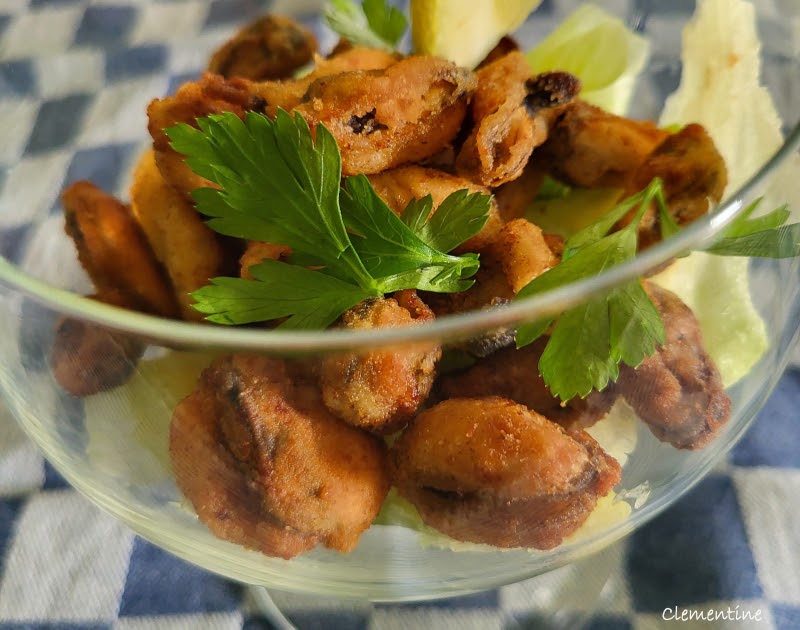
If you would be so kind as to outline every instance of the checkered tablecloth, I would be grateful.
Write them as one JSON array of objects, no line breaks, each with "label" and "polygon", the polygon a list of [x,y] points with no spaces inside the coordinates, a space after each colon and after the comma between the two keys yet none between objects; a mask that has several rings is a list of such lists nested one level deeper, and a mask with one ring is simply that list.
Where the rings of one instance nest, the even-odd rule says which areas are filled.
[{"label": "checkered tablecloth", "polygon": [[[41,236],[29,229],[36,222],[56,221],[58,182],[89,178],[108,191],[124,192],[130,167],[142,146],[145,107],[152,96],[168,93],[202,67],[207,52],[228,35],[241,16],[306,4],[300,0],[0,0],[0,124],[13,114],[15,123],[0,130],[0,245],[9,257]],[[595,630],[682,627],[800,629],[800,367],[790,368],[752,429],[719,467],[679,503],[614,549],[610,585],[589,627]],[[256,613],[246,588],[176,559],[138,537],[69,488],[0,406],[0,629],[256,629],[273,627]],[[449,628],[485,630],[540,626],[526,615],[535,585],[524,583],[454,600],[407,606],[321,607],[317,600],[280,599],[299,628],[330,629]],[[708,610],[759,613],[760,622],[717,622],[706,625],[663,620],[664,610]],[[674,2],[669,10],[686,11],[692,2]]]}]

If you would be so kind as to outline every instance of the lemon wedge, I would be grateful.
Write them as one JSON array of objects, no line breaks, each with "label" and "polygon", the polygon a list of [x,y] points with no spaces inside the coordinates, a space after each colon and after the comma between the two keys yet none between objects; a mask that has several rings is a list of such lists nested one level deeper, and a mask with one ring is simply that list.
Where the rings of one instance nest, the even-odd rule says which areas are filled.
[{"label": "lemon wedge", "polygon": [[503,36],[516,30],[535,9],[541,4],[541,0],[478,0],[467,3],[462,0],[411,0],[410,7],[412,40],[415,53],[439,56],[471,69],[481,62]]}]

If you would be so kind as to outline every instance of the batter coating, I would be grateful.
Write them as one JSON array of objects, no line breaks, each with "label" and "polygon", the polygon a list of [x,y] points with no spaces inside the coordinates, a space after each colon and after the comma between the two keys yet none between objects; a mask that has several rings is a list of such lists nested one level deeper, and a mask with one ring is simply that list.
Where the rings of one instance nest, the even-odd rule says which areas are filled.
[{"label": "batter coating", "polygon": [[311,62],[318,46],[316,39],[312,32],[292,19],[275,15],[265,15],[244,26],[234,37],[227,41],[212,54],[208,67],[209,71],[229,78],[236,76],[253,80],[280,79],[289,78],[301,67]]},{"label": "batter coating", "polygon": [[290,557],[319,544],[343,552],[351,550],[377,514],[389,488],[385,447],[381,440],[337,420],[323,407],[316,386],[297,367],[284,361],[256,355],[236,354],[221,358],[202,373],[197,389],[179,404],[174,413],[170,429],[170,454],[178,486],[192,503],[202,521],[219,536],[278,557]]},{"label": "batter coating", "polygon": [[[436,373],[435,366],[441,355],[441,347],[429,342],[373,350],[360,353],[337,354],[323,358],[317,367],[325,405],[337,416],[350,424],[381,434],[390,433],[402,428],[417,412],[430,393]],[[434,319],[433,313],[417,296],[415,291],[403,291],[395,294],[395,298],[381,298],[367,301],[347,311],[342,317],[339,325],[346,328],[359,329],[415,325]]]},{"label": "batter coating", "polygon": [[705,349],[698,321],[690,309],[675,294],[652,283],[644,282],[644,286],[662,316],[666,331],[666,343],[652,356],[647,358],[636,368],[621,364],[617,389],[658,439],[681,449],[699,449],[709,443],[729,420],[731,402],[724,389],[719,371]]},{"label": "batter coating", "polygon": [[538,364],[547,341],[545,336],[533,343],[520,349],[513,347],[502,349],[479,361],[473,366],[463,371],[447,375],[441,378],[437,385],[437,396],[441,398],[499,396],[510,399],[539,413],[569,430],[588,428],[607,415],[618,395],[611,387],[601,392],[594,391],[585,398],[575,397],[565,404],[552,394],[539,373]]},{"label": "batter coating", "polygon": [[500,397],[448,399],[420,414],[395,443],[391,452],[393,481],[401,495],[415,505],[425,523],[458,540],[497,546],[548,549],[556,546],[584,522],[600,497],[606,495],[620,479],[620,467],[589,435],[581,431],[569,433],[551,421],[521,405]]}]

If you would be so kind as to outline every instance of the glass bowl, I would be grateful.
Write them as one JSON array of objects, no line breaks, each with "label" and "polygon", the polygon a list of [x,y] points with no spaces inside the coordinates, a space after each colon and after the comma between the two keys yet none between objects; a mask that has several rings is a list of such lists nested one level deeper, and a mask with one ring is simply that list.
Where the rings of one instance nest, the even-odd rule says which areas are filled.
[{"label": "glass bowl", "polygon": [[[92,289],[64,232],[60,192],[71,183],[84,178],[125,199],[134,165],[149,144],[145,111],[149,100],[168,94],[201,71],[210,53],[245,22],[266,11],[293,16],[315,29],[323,51],[336,40],[321,24],[317,2],[145,1],[126,4],[16,3],[0,24],[0,109],[4,118],[0,162],[0,392],[23,428],[66,479],[87,497],[147,539],[190,562],[239,581],[299,593],[366,598],[375,601],[408,601],[469,593],[539,575],[604,549],[668,507],[709,471],[745,431],[781,375],[800,323],[799,259],[712,258],[701,254],[672,260],[709,244],[756,198],[765,196],[764,208],[788,203],[795,221],[800,210],[796,184],[800,138],[800,71],[797,36],[768,2],[755,5],[763,45],[761,79],[782,120],[781,138],[727,194],[716,210],[625,263],[594,276],[503,307],[441,318],[432,323],[388,330],[288,332],[187,323],[125,310],[82,297]],[[334,353],[408,348],[408,344],[431,341],[449,346],[470,338],[548,318],[626,282],[656,273],[696,311],[708,345],[715,349],[731,403],[730,419],[713,442],[700,450],[680,450],[662,442],[625,410],[598,424],[597,440],[624,460],[620,481],[587,525],[550,550],[505,549],[448,542],[427,530],[394,524],[373,524],[362,536],[356,548],[345,554],[320,547],[289,560],[274,558],[213,536],[176,487],[168,453],[169,425],[176,403],[192,389],[199,373],[218,354],[241,352],[315,360]],[[50,358],[56,327],[63,318],[120,333],[147,346],[126,384],[91,396],[75,397],[61,389]],[[668,95],[677,87],[681,76],[680,35],[690,8],[666,2],[613,2],[606,6],[651,41],[651,55],[634,89],[632,116],[657,120]],[[527,45],[551,30],[578,2],[546,2],[519,31],[518,38]],[[396,518],[413,526],[406,511]]]}]

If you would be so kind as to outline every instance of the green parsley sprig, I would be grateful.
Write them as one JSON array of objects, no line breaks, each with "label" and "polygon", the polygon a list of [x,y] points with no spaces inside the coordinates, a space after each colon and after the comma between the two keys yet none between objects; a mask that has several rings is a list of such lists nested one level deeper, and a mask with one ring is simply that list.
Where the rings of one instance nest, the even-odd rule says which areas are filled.
[{"label": "green parsley sprig", "polygon": [[330,0],[325,9],[324,14],[326,22],[333,30],[353,44],[382,49],[391,52],[397,49],[399,43],[408,27],[408,20],[405,14],[396,7],[390,5],[384,0],[363,0],[360,6],[351,0]]},{"label": "green parsley sprig", "polygon": [[785,225],[791,213],[786,205],[782,206],[756,218],[750,218],[761,202],[759,197],[722,233],[722,237],[704,251],[719,255],[770,258],[790,258],[800,256],[800,223]]},{"label": "green parsley sprig", "polygon": [[[253,279],[222,277],[192,293],[196,307],[209,321],[225,324],[244,324],[287,317],[282,328],[325,328],[349,308],[366,299],[402,289],[421,289],[439,292],[460,292],[469,288],[479,265],[477,254],[454,256],[441,248],[452,249],[478,232],[488,220],[490,196],[462,191],[452,194],[431,217],[432,200],[414,201],[400,218],[378,196],[365,176],[350,177],[341,183],[341,157],[336,141],[324,125],[317,125],[314,136],[302,115],[279,111],[274,120],[252,111],[243,120],[230,112],[198,119],[197,128],[181,123],[166,130],[174,149],[185,157],[194,172],[220,187],[198,189],[192,193],[200,213],[211,217],[207,224],[220,234],[287,245],[292,251],[289,263],[267,260],[248,269]],[[431,237],[431,227],[448,231],[446,236]],[[407,215],[420,219],[409,226]]]},{"label": "green parsley sprig", "polygon": [[[601,390],[618,378],[620,362],[636,368],[647,356],[652,355],[665,340],[664,324],[659,313],[637,279],[616,287],[606,294],[588,301],[553,318],[521,326],[517,333],[517,346],[522,348],[550,330],[550,337],[539,363],[540,373],[553,394],[566,401],[576,396],[585,396],[593,390]],[[642,191],[624,200],[600,219],[571,236],[566,242],[561,263],[533,280],[517,294],[518,300],[589,277],[633,258],[638,250],[637,227],[647,208],[654,203],[658,212],[662,237],[672,236],[681,229],[669,213],[661,180],[655,179]],[[760,203],[759,198],[724,230],[717,241],[705,249],[708,253],[733,256],[781,258],[800,256],[800,224],[785,225],[791,213],[784,206],[756,218],[751,218]],[[624,229],[611,233],[614,225],[636,207],[634,218]]]},{"label": "green parsley sprig", "polygon": [[[518,329],[516,339],[518,348],[531,343],[552,327],[550,337],[540,360],[540,373],[553,394],[566,401],[576,396],[584,397],[594,390],[601,390],[619,377],[619,362],[635,366],[657,350],[657,346],[665,342],[665,331],[660,315],[638,280],[633,280],[613,289],[608,294],[587,301],[555,318],[523,325]],[[660,205],[664,202],[661,180],[654,180],[645,190],[623,201],[598,221],[577,232],[566,241],[561,263],[531,281],[517,294],[516,299],[523,299],[595,275],[635,257],[638,243],[637,228],[642,216],[653,201]],[[635,208],[635,219],[621,230],[609,233],[615,224]]]}]

